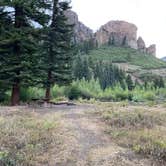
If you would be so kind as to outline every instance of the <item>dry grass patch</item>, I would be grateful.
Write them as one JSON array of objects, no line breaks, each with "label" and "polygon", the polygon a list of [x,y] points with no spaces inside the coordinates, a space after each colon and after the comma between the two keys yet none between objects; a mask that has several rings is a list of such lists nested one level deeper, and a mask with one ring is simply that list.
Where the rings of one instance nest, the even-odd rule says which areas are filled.
[{"label": "dry grass patch", "polygon": [[152,107],[148,107],[146,106],[144,110],[142,106],[135,106],[135,107],[127,105],[121,104],[115,104],[117,105],[107,103],[105,106],[101,104],[97,113],[104,121],[107,125],[107,127],[106,131],[117,144],[124,147],[129,148],[140,154],[143,154],[144,156],[151,157],[163,163],[166,163],[166,111],[161,110],[163,111],[157,110],[161,107],[157,107],[153,110]]},{"label": "dry grass patch", "polygon": [[50,161],[51,153],[56,152],[56,147],[58,148],[61,144],[59,137],[57,133],[59,126],[58,121],[58,117],[53,114],[43,114],[43,115],[36,113],[24,111],[16,111],[10,112],[12,111],[2,112],[1,110],[0,119],[0,156],[0,165],[9,166],[13,166],[17,165],[22,166],[41,165],[48,164]]}]

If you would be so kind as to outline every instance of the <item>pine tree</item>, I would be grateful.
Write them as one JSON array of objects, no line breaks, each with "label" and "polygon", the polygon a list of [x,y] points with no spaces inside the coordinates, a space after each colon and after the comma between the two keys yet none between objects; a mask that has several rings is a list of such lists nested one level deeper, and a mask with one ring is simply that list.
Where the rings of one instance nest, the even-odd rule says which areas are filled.
[{"label": "pine tree", "polygon": [[47,80],[45,80],[44,86],[46,87],[46,91],[45,98],[49,100],[51,98],[50,89],[51,91],[51,86],[55,84],[56,83],[60,85],[68,84],[71,82],[72,78],[72,73],[73,53],[73,48],[71,40],[72,38],[73,29],[73,25],[69,25],[69,24],[65,15],[65,11],[69,9],[69,3],[66,1],[53,0],[53,8],[51,24],[46,30],[47,30],[45,36],[44,34],[43,43],[43,49],[44,47],[43,54],[43,63],[45,66],[45,68],[43,68],[44,72],[47,76],[46,75]]},{"label": "pine tree", "polygon": [[88,61],[89,60],[85,57],[83,60],[83,76],[85,79],[86,80],[90,80],[92,78],[90,69]]},{"label": "pine tree", "polygon": [[74,79],[79,79],[80,81],[83,77],[83,73],[82,75],[83,69],[83,64],[82,59],[79,54],[77,58],[76,56],[76,58],[73,65],[73,71]]},{"label": "pine tree", "polygon": [[165,86],[165,85],[164,81],[162,77],[160,77],[159,82],[159,88],[164,88]]},{"label": "pine tree", "polygon": [[156,77],[153,82],[155,89],[160,88],[164,88],[165,86],[165,84],[163,79],[160,75],[160,77]]},{"label": "pine tree", "polygon": [[125,80],[120,80],[119,83],[120,81],[120,85],[123,90],[126,90],[126,84]]},{"label": "pine tree", "polygon": [[130,75],[128,75],[126,79],[127,87],[128,85],[128,90],[131,90],[129,91],[133,90],[134,86],[133,82]]},{"label": "pine tree", "polygon": [[49,20],[49,16],[45,13],[45,9],[49,9],[50,5],[50,2],[46,0],[1,0],[0,5],[0,63],[1,67],[0,74],[0,79],[6,84],[12,86],[11,105],[19,105],[20,87],[23,85],[29,85],[29,83],[33,81],[34,66],[36,61],[34,54],[36,51],[36,38],[37,31],[34,26],[35,22],[42,26]]}]

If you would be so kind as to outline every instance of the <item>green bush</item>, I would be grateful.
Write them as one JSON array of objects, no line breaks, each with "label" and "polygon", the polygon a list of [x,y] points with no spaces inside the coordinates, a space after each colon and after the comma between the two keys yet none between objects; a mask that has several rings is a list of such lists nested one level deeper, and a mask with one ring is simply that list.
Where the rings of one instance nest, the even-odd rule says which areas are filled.
[{"label": "green bush", "polygon": [[21,88],[20,97],[20,98],[22,102],[26,102],[32,100],[34,98],[41,99],[39,98],[44,98],[45,94],[45,93],[44,89],[36,87],[30,87],[28,88]]},{"label": "green bush", "polygon": [[150,101],[154,101],[156,98],[155,93],[154,93],[151,91],[152,92],[148,91],[150,92],[145,92],[144,97],[144,99]]},{"label": "green bush", "polygon": [[8,96],[4,91],[0,91],[0,103],[5,102],[7,100]]},{"label": "green bush", "polygon": [[65,97],[63,96],[67,95],[65,91],[67,91],[67,87],[61,86],[59,86],[55,84],[52,88],[51,90],[51,94],[52,98],[56,98]]},{"label": "green bush", "polygon": [[71,100],[77,99],[76,100],[80,98],[81,96],[81,92],[79,88],[75,85],[71,86],[71,87],[68,92],[68,98]]},{"label": "green bush", "polygon": [[[157,99],[161,100],[165,100],[166,94],[166,89],[162,88],[158,89],[155,89],[150,86],[145,89],[140,86],[136,86],[132,91],[122,89],[120,84],[117,83],[116,86],[107,88],[103,90],[100,85],[99,80],[92,79],[88,81],[84,79],[80,80],[74,81],[73,82],[70,86],[61,86],[55,85],[51,88],[51,92],[52,100],[59,101],[59,100],[68,98],[71,100],[76,100],[80,98],[90,100],[91,98],[102,101],[122,101],[127,100],[137,102],[143,102],[154,101]],[[34,98],[40,99],[45,97],[45,89],[37,87],[30,87],[28,88],[21,88],[20,98],[22,102],[26,102],[31,100]],[[10,97],[11,91],[7,91],[6,93],[0,91],[0,102],[3,103],[8,103]]]},{"label": "green bush", "polygon": [[128,100],[129,96],[127,92],[123,91],[125,92],[121,91],[117,91],[119,92],[115,92],[115,100],[117,101]]}]

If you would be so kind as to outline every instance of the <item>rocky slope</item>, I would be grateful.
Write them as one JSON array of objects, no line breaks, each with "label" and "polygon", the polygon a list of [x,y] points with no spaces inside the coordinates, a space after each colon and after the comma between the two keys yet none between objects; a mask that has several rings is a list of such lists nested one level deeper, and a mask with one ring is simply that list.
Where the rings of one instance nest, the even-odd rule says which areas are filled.
[{"label": "rocky slope", "polygon": [[82,43],[80,42],[91,40],[89,39],[93,38],[93,31],[82,23],[82,22],[79,21],[78,16],[76,13],[70,10],[69,10],[65,13],[68,18],[69,25],[70,24],[74,24],[74,41],[77,43]]},{"label": "rocky slope", "polygon": [[123,21],[110,21],[104,25],[95,33],[89,28],[79,21],[78,16],[75,12],[69,10],[65,13],[68,18],[68,22],[75,25],[74,28],[74,39],[75,43],[79,43],[93,39],[92,41],[94,41],[94,45],[98,46],[99,47],[103,45],[109,45],[121,47],[126,47],[133,48],[140,51],[141,53],[145,53],[151,55],[156,56],[156,45],[151,45],[147,48],[144,41],[140,36],[137,40],[137,28],[134,24]]},{"label": "rocky slope", "polygon": [[146,46],[144,40],[140,36],[137,41],[137,28],[134,24],[123,21],[111,21],[106,24],[102,26],[101,27],[96,33],[95,36],[95,38],[98,44],[98,46],[101,46],[105,44],[114,45],[112,46],[126,47],[133,48],[138,50],[141,52],[146,53],[151,55],[156,56],[156,46],[153,44],[146,48]]},{"label": "rocky slope", "polygon": [[96,33],[96,35],[95,35],[98,45],[101,46],[104,44],[108,44],[118,46],[127,46],[132,48],[137,49],[137,34],[136,36],[137,31],[137,27],[133,24],[128,23],[123,21],[111,21],[101,27]]}]

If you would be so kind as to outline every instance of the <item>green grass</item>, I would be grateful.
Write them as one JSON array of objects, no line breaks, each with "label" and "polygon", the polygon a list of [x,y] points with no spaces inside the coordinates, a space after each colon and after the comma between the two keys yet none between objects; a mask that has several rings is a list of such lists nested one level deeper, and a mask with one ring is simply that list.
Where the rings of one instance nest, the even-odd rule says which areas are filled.
[{"label": "green grass", "polygon": [[134,49],[128,48],[119,47],[115,47],[103,46],[103,47],[93,50],[89,53],[89,56],[92,57],[93,60],[112,61],[114,63],[128,63],[132,65],[135,65],[140,66],[145,69],[153,69],[162,68],[166,68],[166,63],[157,58],[150,55],[145,54],[141,53],[138,51]]}]

